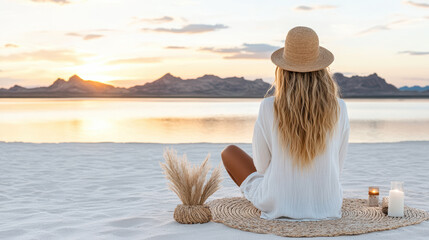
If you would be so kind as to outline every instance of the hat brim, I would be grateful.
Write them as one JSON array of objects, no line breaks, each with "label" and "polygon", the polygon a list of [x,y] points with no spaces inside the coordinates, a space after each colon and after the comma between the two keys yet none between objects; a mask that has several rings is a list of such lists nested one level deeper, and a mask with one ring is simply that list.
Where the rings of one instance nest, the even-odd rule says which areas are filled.
[{"label": "hat brim", "polygon": [[283,58],[284,47],[277,50],[272,53],[271,57],[271,61],[276,65],[281,68],[289,71],[300,72],[310,72],[320,70],[325,68],[329,66],[334,60],[334,55],[330,51],[323,47],[319,46],[319,56],[315,61],[303,64],[294,63],[287,60]]}]

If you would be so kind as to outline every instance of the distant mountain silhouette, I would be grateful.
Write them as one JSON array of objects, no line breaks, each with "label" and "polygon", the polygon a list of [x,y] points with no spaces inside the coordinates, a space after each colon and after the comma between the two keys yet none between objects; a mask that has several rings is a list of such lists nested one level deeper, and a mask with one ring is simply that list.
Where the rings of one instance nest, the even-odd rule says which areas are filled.
[{"label": "distant mountain silhouette", "polygon": [[206,96],[215,97],[219,96],[238,97],[263,97],[271,85],[259,79],[257,79],[252,81],[244,79],[243,77],[235,77],[223,78],[213,75],[207,75],[194,79],[183,80],[168,73],[155,81],[129,88],[130,95],[144,95],[167,96],[185,96],[202,97]]},{"label": "distant mountain silhouette", "polygon": [[415,86],[417,85],[410,87],[406,86],[400,87],[399,90],[404,91],[409,91],[422,92],[429,91],[429,85],[427,86],[421,87],[423,86]]},{"label": "distant mountain silhouette", "polygon": [[82,79],[77,75],[73,75],[68,81],[58,78],[52,85],[46,88],[51,92],[74,93],[93,93],[102,92],[104,93],[114,91],[112,92],[116,92],[116,88],[114,86],[94,81],[86,81]]},{"label": "distant mountain silhouette", "polygon": [[[121,88],[95,81],[85,80],[76,75],[71,76],[67,81],[59,78],[47,87],[27,88],[16,85],[8,89],[4,88],[0,89],[0,97],[257,97],[259,98],[264,96],[271,85],[261,79],[247,80],[242,77],[233,77],[223,78],[213,75],[206,75],[193,79],[183,79],[167,73],[157,80],[128,88]],[[368,76],[357,76],[347,77],[340,73],[335,73],[333,76],[334,80],[338,83],[342,97],[429,97],[429,91],[401,91],[374,73]]]},{"label": "distant mountain silhouette", "polygon": [[396,87],[391,84],[387,83],[383,78],[379,77],[376,73],[366,76],[357,76],[347,77],[340,73],[334,73],[333,78],[338,84],[340,88],[342,96],[372,96],[379,95],[381,96],[386,95],[390,95],[399,93],[399,91]]},{"label": "distant mountain silhouette", "polygon": [[4,96],[13,97],[81,97],[104,96],[106,95],[111,96],[115,96],[129,92],[126,89],[114,87],[114,86],[95,81],[84,80],[76,75],[72,75],[67,82],[64,79],[58,78],[54,83],[47,87],[26,88],[16,85],[9,89],[0,89],[0,97],[6,97]]}]

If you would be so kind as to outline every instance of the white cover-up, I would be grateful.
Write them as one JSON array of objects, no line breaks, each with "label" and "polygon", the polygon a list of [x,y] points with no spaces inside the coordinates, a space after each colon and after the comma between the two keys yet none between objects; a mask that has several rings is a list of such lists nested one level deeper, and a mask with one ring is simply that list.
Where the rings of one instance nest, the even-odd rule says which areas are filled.
[{"label": "white cover-up", "polygon": [[240,189],[244,196],[257,208],[261,211],[261,218],[267,219],[284,218],[288,220],[316,220],[340,218],[343,194],[340,182],[340,175],[346,155],[350,128],[346,105],[342,99],[338,99],[340,110],[339,119],[335,127],[331,138],[327,141],[325,151],[315,158],[313,168],[303,172],[292,165],[292,159],[287,150],[283,152],[278,140],[278,129],[274,119],[274,97],[269,97],[262,100],[259,110],[258,117],[255,124],[252,144],[253,156],[253,161],[257,171],[249,175],[241,184]]}]

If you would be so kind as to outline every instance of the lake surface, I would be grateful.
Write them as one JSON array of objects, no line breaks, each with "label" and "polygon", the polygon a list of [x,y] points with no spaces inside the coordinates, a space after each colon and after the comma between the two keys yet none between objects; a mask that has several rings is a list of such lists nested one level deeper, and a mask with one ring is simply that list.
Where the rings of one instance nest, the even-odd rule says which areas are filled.
[{"label": "lake surface", "polygon": [[[254,123],[256,119],[261,99],[159,99],[153,98],[109,99],[11,99],[0,99],[0,141],[41,142],[139,142],[172,143],[206,142],[217,143],[251,143]],[[346,101],[351,125],[350,142],[390,142],[424,140],[429,140],[429,99],[351,99]]]}]

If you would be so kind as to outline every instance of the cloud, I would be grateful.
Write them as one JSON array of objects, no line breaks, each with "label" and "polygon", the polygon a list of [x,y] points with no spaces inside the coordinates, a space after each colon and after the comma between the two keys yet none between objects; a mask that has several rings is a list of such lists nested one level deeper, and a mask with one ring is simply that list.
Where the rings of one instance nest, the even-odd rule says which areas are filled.
[{"label": "cloud", "polygon": [[204,47],[199,49],[203,51],[208,51],[216,53],[238,53],[240,52],[242,48],[218,48],[208,47]]},{"label": "cloud", "polygon": [[0,62],[3,61],[43,61],[58,62],[78,64],[82,64],[83,62],[82,57],[89,56],[91,54],[79,54],[71,50],[61,49],[59,50],[39,50],[31,52],[26,52],[13,54],[4,56],[0,56]]},{"label": "cloud", "polygon": [[188,47],[182,46],[166,46],[165,49],[188,49]]},{"label": "cloud", "polygon": [[144,18],[139,20],[142,22],[146,22],[154,24],[158,24],[170,22],[174,20],[175,19],[169,16],[163,16],[165,17],[155,18]]},{"label": "cloud", "polygon": [[244,47],[243,49],[244,51],[257,52],[265,52],[269,51],[270,52],[278,49],[280,47],[270,45],[268,44],[249,44],[243,43]]},{"label": "cloud", "polygon": [[97,34],[88,34],[84,36],[83,37],[84,40],[89,40],[103,37],[103,35]]},{"label": "cloud", "polygon": [[135,58],[123,59],[118,59],[110,61],[106,64],[112,65],[121,64],[132,64],[151,63],[157,63],[162,61],[162,59],[157,57],[143,57],[139,58]]},{"label": "cloud", "polygon": [[301,11],[309,11],[325,9],[333,9],[337,8],[337,6],[331,5],[319,5],[311,6],[305,5],[301,5],[296,7],[295,6],[294,10]]},{"label": "cloud", "polygon": [[426,51],[401,51],[397,53],[400,54],[405,54],[418,56],[425,55],[429,55],[429,51],[424,52]]},{"label": "cloud", "polygon": [[67,36],[74,36],[81,37],[82,35],[77,33],[71,32],[70,33],[66,33]]},{"label": "cloud", "polygon": [[374,26],[364,30],[358,33],[357,35],[364,35],[369,33],[381,31],[386,30],[390,30],[391,28],[387,25],[376,25],[378,26]]},{"label": "cloud", "polygon": [[418,3],[411,1],[404,1],[405,4],[411,5],[415,7],[425,8],[429,8],[429,4],[427,3]]},{"label": "cloud", "polygon": [[409,22],[415,20],[413,19],[401,19],[399,20],[393,21],[389,23],[385,24],[377,25],[366,29],[357,33],[356,35],[363,35],[375,32],[390,30],[398,25]]},{"label": "cloud", "polygon": [[190,25],[186,25],[181,28],[160,28],[150,29],[146,28],[142,30],[147,31],[164,32],[171,33],[177,33],[192,34],[210,32],[220,29],[224,29],[229,27],[222,24],[209,25],[207,24],[188,24]]},{"label": "cloud", "polygon": [[225,48],[220,48],[204,47],[199,49],[202,51],[207,51],[224,55],[223,59],[265,59],[270,57],[271,53],[279,48],[279,47],[267,44],[260,43],[258,44],[252,44],[244,43],[241,47]]},{"label": "cloud", "polygon": [[9,43],[8,43],[3,46],[6,48],[17,48],[20,46],[15,44]]},{"label": "cloud", "polygon": [[225,56],[224,59],[265,59],[269,58],[269,57],[271,53],[239,53],[229,56]]},{"label": "cloud", "polygon": [[37,2],[49,2],[58,4],[62,5],[71,3],[70,1],[66,0],[32,0],[30,1]]},{"label": "cloud", "polygon": [[105,35],[97,34],[82,34],[71,32],[66,34],[67,36],[71,36],[80,37],[84,40],[90,40],[100,38],[104,36]]},{"label": "cloud", "polygon": [[[164,17],[152,18],[143,18],[135,17],[131,18],[134,19],[129,23],[132,24],[138,24],[142,23],[153,24],[162,24],[175,21],[178,18],[174,18],[170,16],[162,16]],[[178,19],[183,21],[183,18],[180,18]]]}]

